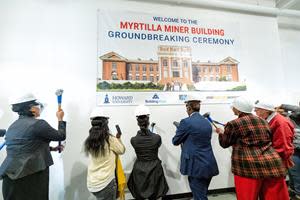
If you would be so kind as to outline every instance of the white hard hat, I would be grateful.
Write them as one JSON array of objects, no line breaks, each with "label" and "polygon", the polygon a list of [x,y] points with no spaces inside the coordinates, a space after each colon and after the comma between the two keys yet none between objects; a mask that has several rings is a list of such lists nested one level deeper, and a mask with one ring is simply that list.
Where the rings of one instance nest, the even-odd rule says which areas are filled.
[{"label": "white hard hat", "polygon": [[104,113],[103,109],[102,109],[98,107],[96,108],[94,108],[91,113],[90,116],[90,118],[91,120],[97,117],[101,117],[108,118],[110,117],[105,113]]},{"label": "white hard hat", "polygon": [[11,105],[24,103],[26,102],[35,101],[38,99],[31,93],[27,93],[17,98],[11,102]]},{"label": "white hard hat", "polygon": [[266,110],[274,112],[275,110],[275,106],[273,104],[264,102],[262,101],[258,101],[256,102],[254,107],[256,108],[260,108]]},{"label": "white hard hat", "polygon": [[135,116],[148,115],[150,115],[150,111],[149,108],[143,105],[139,105],[135,110]]},{"label": "white hard hat", "polygon": [[197,97],[193,95],[187,95],[187,97],[184,102],[185,103],[189,102],[190,101],[196,101],[201,102],[200,98]]},{"label": "white hard hat", "polygon": [[235,98],[233,101],[231,106],[235,108],[241,112],[246,113],[252,113],[253,107],[253,103],[249,100],[244,97],[240,96],[240,97]]}]

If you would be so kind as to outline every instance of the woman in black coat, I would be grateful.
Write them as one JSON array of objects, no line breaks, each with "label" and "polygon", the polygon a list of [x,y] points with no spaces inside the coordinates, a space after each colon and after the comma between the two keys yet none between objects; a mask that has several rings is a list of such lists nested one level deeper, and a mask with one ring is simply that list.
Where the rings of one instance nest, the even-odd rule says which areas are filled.
[{"label": "woman in black coat", "polygon": [[49,145],[50,141],[61,141],[66,139],[66,122],[63,121],[64,112],[61,110],[56,113],[58,120],[58,130],[51,127],[45,120],[37,119],[40,115],[42,105],[37,102],[35,97],[31,94],[27,94],[16,101],[12,106],[12,111],[19,113],[19,118],[9,126],[5,135],[7,156],[6,157],[0,168],[0,179],[3,179],[2,190],[4,200],[49,200],[49,168],[53,163]]},{"label": "woman in black coat", "polygon": [[166,180],[164,174],[160,159],[158,157],[158,150],[161,145],[161,137],[158,135],[153,133],[148,129],[149,125],[149,117],[150,113],[148,108],[144,106],[139,106],[136,110],[137,121],[140,128],[136,136],[131,138],[131,143],[136,153],[137,158],[134,164],[133,169],[130,176],[127,184],[130,191],[134,198],[141,200],[145,199],[154,200],[165,195],[169,188]]}]

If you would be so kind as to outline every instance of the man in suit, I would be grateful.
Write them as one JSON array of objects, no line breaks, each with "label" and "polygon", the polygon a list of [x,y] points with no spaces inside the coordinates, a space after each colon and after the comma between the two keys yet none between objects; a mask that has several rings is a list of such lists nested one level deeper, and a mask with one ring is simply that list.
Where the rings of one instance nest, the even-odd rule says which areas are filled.
[{"label": "man in suit", "polygon": [[190,187],[193,194],[194,200],[207,200],[207,194],[209,185],[213,176],[215,176],[219,174],[218,168],[213,152],[211,144],[212,128],[210,123],[203,116],[199,114],[201,101],[198,99],[191,96],[185,101],[186,107],[186,111],[189,117],[182,119],[179,124],[177,128],[176,133],[172,140],[173,145],[182,145],[181,162],[180,171],[182,175],[187,175],[188,177]]}]

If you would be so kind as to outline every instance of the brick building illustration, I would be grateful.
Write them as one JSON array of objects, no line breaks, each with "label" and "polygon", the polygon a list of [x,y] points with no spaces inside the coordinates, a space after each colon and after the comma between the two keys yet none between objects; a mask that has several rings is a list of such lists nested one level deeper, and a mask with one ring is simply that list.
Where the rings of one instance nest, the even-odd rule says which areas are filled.
[{"label": "brick building illustration", "polygon": [[238,72],[238,66],[239,62],[231,57],[227,57],[219,62],[215,63],[209,61],[207,62],[194,62],[192,63],[193,75],[193,80],[195,83],[203,81],[232,81],[237,82],[239,81]]},{"label": "brick building illustration", "polygon": [[157,52],[158,60],[148,59],[150,60],[132,59],[128,59],[115,52],[110,52],[101,56],[102,64],[102,80],[120,80],[149,81],[162,84],[175,83],[186,84],[188,85],[204,81],[230,81],[237,82],[239,81],[238,70],[238,66],[239,62],[232,57],[228,57],[218,62],[199,62],[201,61],[193,62],[192,59],[192,52],[191,47],[185,46],[178,46],[160,45]]},{"label": "brick building illustration", "polygon": [[102,78],[102,80],[128,80],[145,81],[158,82],[160,77],[159,75],[158,62],[151,59],[149,60],[143,60],[139,59],[135,60],[130,60],[121,56],[118,54],[114,52],[110,52],[100,57],[103,63]]}]

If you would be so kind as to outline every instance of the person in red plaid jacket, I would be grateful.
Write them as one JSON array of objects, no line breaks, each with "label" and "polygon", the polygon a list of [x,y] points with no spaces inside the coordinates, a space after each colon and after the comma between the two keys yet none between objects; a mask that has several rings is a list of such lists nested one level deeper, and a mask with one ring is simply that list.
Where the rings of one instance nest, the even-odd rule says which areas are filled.
[{"label": "person in red plaid jacket", "polygon": [[239,200],[258,200],[258,198],[265,200],[289,200],[289,196],[285,180],[285,167],[279,155],[272,146],[271,137],[271,131],[267,122],[264,120],[252,114],[253,104],[248,100],[243,97],[237,97],[232,104],[232,109],[234,113],[238,118],[227,123],[224,129],[224,131],[219,128],[215,129],[219,136],[219,142],[222,147],[225,148],[232,146],[233,149],[231,159],[232,157],[232,172],[234,175],[234,179],[237,198]]}]

